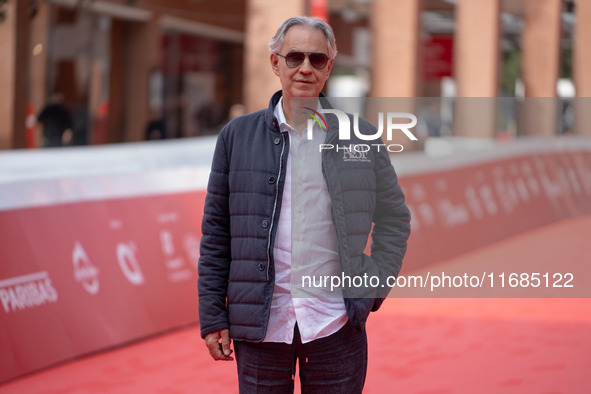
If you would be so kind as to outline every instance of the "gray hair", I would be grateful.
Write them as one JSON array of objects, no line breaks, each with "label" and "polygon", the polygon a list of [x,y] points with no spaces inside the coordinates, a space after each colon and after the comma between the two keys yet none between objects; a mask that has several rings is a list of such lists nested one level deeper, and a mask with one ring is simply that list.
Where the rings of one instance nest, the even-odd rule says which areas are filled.
[{"label": "gray hair", "polygon": [[327,40],[328,54],[329,58],[334,59],[337,53],[336,40],[332,29],[329,24],[320,19],[311,17],[301,16],[293,17],[288,19],[280,26],[270,42],[267,44],[271,53],[279,53],[284,43],[285,36],[290,28],[300,25],[306,26],[319,31],[323,33]]}]

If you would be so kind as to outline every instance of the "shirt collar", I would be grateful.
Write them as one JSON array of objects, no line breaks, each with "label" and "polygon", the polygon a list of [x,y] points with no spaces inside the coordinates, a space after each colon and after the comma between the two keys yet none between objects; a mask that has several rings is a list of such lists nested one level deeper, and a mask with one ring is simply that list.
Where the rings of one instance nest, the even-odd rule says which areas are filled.
[{"label": "shirt collar", "polygon": [[274,109],[274,115],[277,120],[279,125],[280,125],[280,129],[285,129],[286,125],[287,126],[291,128],[287,123],[284,112],[282,106],[283,101],[283,97],[282,96]]}]

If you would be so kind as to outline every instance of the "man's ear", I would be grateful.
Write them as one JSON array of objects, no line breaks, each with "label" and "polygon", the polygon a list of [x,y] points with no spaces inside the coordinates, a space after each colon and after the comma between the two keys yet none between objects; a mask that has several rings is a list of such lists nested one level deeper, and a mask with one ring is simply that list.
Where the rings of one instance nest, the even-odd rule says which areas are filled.
[{"label": "man's ear", "polygon": [[279,68],[278,64],[279,60],[279,57],[273,53],[270,56],[270,58],[271,66],[275,75],[279,76]]}]

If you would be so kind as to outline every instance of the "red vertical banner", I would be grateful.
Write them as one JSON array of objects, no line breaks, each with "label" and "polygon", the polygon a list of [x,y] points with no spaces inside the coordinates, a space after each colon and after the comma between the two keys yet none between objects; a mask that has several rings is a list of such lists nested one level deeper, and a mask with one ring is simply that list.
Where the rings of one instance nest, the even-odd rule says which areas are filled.
[{"label": "red vertical banner", "polygon": [[443,77],[451,77],[453,72],[453,51],[454,43],[453,36],[443,35],[434,35],[423,41],[422,55],[423,73],[423,78],[428,81],[439,80]]},{"label": "red vertical banner", "polygon": [[37,121],[35,113],[33,103],[28,101],[27,107],[26,118],[25,122],[26,130],[26,134],[27,148],[31,149],[36,147],[35,138],[36,140],[36,127]]},{"label": "red vertical banner", "polygon": [[324,20],[326,22],[328,22],[328,0],[310,0],[309,6],[310,12],[310,16]]}]

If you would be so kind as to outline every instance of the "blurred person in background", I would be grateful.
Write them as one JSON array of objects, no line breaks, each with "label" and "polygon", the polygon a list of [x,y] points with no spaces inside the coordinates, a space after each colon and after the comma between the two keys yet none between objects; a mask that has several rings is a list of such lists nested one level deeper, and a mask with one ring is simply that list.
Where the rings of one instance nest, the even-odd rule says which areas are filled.
[{"label": "blurred person in background", "polygon": [[246,114],[246,109],[244,105],[240,103],[236,103],[230,107],[229,114],[229,119],[231,120],[239,116]]},{"label": "blurred person in background", "polygon": [[88,97],[84,94],[78,98],[76,103],[72,109],[72,119],[73,145],[87,145],[89,138],[88,131],[88,127],[91,121],[87,101],[88,103]]},{"label": "blurred person in background", "polygon": [[[319,147],[324,141],[338,143],[338,130],[332,118],[325,131],[314,123],[310,135],[302,114],[291,107],[300,99],[315,108],[322,109],[318,98],[330,74],[337,50],[332,28],[319,18],[293,17],[282,24],[269,44],[272,71],[279,77],[283,89],[272,96],[268,109],[237,117],[228,123],[219,134],[215,150],[204,209],[198,284],[201,334],[213,360],[232,360],[231,339],[234,344],[240,393],[292,393],[298,359],[302,392],[362,393],[367,367],[367,340],[365,324],[370,312],[378,309],[387,293],[367,288],[362,296],[355,296],[347,289],[337,289],[340,296],[317,296],[299,297],[295,291],[298,275],[303,273],[325,275],[398,275],[410,230],[410,215],[386,149],[368,151],[362,162],[350,159],[341,151],[320,153]],[[358,126],[364,134],[375,134],[377,129],[365,121]],[[372,256],[363,254],[370,231],[372,235]],[[348,143],[361,141],[353,138]]]},{"label": "blurred person in background", "polygon": [[166,139],[166,125],[165,120],[163,115],[163,111],[160,105],[155,105],[151,110],[151,114],[149,122],[146,126],[145,133],[145,140],[161,140]]},{"label": "blurred person in background", "polygon": [[37,118],[38,122],[43,123],[43,136],[44,146],[49,147],[55,147],[69,144],[72,139],[72,123],[70,111],[65,104],[63,94],[58,90],[54,90],[51,95],[46,106],[42,109]]}]

